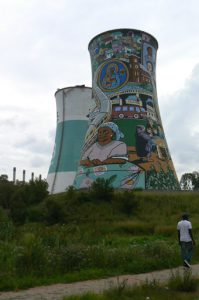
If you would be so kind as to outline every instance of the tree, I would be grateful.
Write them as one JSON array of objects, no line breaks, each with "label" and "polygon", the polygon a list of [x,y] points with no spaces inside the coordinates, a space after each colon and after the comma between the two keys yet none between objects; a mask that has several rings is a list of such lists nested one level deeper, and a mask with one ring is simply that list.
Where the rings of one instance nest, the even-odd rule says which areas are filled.
[{"label": "tree", "polygon": [[46,181],[37,179],[35,181],[31,181],[28,183],[24,183],[21,185],[19,185],[17,189],[13,194],[11,198],[10,205],[10,213],[12,218],[16,223],[23,224],[26,220],[28,217],[28,210],[35,205],[37,205],[43,201],[47,196],[48,194],[48,190],[47,192],[48,185]]},{"label": "tree", "polygon": [[1,205],[3,209],[9,209],[10,207],[10,200],[13,194],[17,188],[12,181],[8,181],[8,176],[4,174],[0,175],[0,207]]},{"label": "tree", "polygon": [[28,185],[27,192],[29,199],[28,200],[29,204],[37,204],[41,202],[46,198],[49,193],[47,189],[48,187],[48,183],[44,180],[37,179],[34,181],[30,181]]},{"label": "tree", "polygon": [[195,171],[191,173],[187,173],[183,174],[180,180],[180,185],[183,191],[184,190],[195,190],[193,191],[199,190],[199,172]]},{"label": "tree", "polygon": [[113,196],[114,190],[112,184],[116,177],[115,175],[114,175],[109,178],[110,179],[99,178],[95,181],[92,183],[90,191],[91,197],[92,199],[108,201],[111,201]]},{"label": "tree", "polygon": [[8,176],[9,175],[4,174],[0,175],[0,182],[8,182]]}]

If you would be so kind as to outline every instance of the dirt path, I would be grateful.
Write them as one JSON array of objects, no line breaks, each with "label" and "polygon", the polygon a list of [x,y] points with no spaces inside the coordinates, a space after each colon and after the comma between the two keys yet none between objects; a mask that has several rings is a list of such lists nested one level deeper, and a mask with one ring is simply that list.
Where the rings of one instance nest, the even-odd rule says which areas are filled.
[{"label": "dirt path", "polygon": [[[128,285],[132,285],[139,284],[146,282],[146,280],[149,282],[156,280],[160,283],[166,281],[170,278],[171,274],[179,271],[181,275],[184,271],[184,267],[178,267],[180,268],[170,269],[148,273],[133,275],[124,275],[120,276],[97,280],[90,280],[86,281],[67,284],[56,284],[54,285],[37,287],[22,291],[12,292],[0,292],[0,300],[62,300],[64,296],[67,296],[77,294],[82,294],[88,292],[94,292],[99,293],[114,286],[118,286],[124,282]],[[192,274],[199,277],[199,265],[192,265]]]}]

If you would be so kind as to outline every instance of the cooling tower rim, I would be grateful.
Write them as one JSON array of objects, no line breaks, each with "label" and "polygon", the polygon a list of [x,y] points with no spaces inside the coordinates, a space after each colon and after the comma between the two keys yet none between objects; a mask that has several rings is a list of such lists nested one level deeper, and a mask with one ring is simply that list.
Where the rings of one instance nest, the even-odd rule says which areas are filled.
[{"label": "cooling tower rim", "polygon": [[59,92],[65,90],[79,88],[80,89],[84,88],[93,90],[92,89],[92,87],[88,87],[84,85],[76,85],[74,86],[70,86],[62,88],[58,88],[55,93],[54,95],[55,95]]},{"label": "cooling tower rim", "polygon": [[155,41],[157,45],[157,50],[158,48],[158,42],[156,38],[151,34],[145,31],[137,29],[129,28],[117,28],[119,29],[115,29],[106,31],[103,32],[98,34],[91,39],[88,45],[88,50],[90,46],[93,41],[93,40],[102,35],[106,34],[110,32],[125,31],[130,31],[131,29],[131,31],[143,33],[148,35]]}]

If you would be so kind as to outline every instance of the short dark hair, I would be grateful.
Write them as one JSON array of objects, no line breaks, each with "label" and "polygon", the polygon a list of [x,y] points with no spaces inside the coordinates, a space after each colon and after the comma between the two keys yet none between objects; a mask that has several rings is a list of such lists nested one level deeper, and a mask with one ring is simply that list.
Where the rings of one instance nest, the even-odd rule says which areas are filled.
[{"label": "short dark hair", "polygon": [[182,219],[185,220],[187,220],[189,218],[189,214],[187,213],[183,213],[182,215]]}]

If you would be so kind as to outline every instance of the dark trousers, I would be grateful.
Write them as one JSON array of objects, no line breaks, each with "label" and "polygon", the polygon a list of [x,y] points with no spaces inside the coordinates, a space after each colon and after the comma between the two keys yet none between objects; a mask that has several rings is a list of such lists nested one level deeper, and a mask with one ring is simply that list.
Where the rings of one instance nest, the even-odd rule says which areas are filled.
[{"label": "dark trousers", "polygon": [[193,245],[192,241],[190,242],[182,242],[181,240],[180,244],[181,248],[181,253],[183,261],[184,260],[186,260],[190,263],[193,253]]}]

